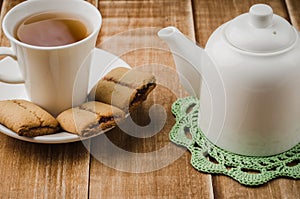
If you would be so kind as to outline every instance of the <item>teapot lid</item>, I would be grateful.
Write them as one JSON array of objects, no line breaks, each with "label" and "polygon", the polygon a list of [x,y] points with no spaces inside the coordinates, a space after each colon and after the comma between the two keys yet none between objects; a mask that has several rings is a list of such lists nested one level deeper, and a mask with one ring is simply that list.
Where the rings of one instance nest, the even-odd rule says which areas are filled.
[{"label": "teapot lid", "polygon": [[291,46],[297,39],[297,35],[295,29],[283,18],[277,15],[273,14],[273,10],[270,6],[263,4],[256,4],[251,7],[248,13],[243,14],[230,21],[228,25],[225,30],[225,35],[228,41],[234,46],[242,50],[250,52],[259,53],[270,53],[279,51],[287,48]]}]

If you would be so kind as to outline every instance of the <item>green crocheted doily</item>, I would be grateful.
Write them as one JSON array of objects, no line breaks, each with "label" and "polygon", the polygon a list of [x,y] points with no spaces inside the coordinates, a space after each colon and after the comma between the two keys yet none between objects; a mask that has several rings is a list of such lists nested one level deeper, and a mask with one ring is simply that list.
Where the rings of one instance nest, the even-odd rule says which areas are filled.
[{"label": "green crocheted doily", "polygon": [[229,176],[236,180],[240,183],[246,185],[260,185],[269,181],[277,177],[290,177],[296,179],[300,179],[300,143],[291,149],[283,153],[277,155],[262,157],[244,156],[232,153],[219,148],[211,143],[204,135],[198,127],[198,118],[199,102],[197,98],[191,97],[179,99],[172,105],[172,111],[176,118],[176,123],[170,132],[170,140],[176,144],[186,147],[191,153],[191,163],[193,167],[202,172],[222,174]]}]

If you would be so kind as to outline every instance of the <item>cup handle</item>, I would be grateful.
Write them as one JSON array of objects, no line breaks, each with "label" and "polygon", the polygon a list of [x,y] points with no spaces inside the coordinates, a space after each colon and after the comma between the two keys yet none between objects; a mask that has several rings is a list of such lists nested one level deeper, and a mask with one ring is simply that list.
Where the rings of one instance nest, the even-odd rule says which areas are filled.
[{"label": "cup handle", "polygon": [[[17,84],[24,83],[24,79],[21,77],[11,77],[4,75],[0,74],[0,82],[2,82],[12,84]],[[17,60],[17,58],[14,52],[11,47],[0,47],[0,55],[8,56],[11,57],[15,60]]]}]

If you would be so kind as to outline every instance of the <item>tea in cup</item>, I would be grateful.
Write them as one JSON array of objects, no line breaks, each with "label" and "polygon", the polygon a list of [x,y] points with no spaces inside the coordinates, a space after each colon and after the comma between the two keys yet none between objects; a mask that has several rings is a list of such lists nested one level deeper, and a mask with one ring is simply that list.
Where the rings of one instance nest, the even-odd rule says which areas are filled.
[{"label": "tea in cup", "polygon": [[[24,82],[29,99],[55,116],[61,112],[73,106],[77,106],[85,101],[87,97],[90,65],[98,34],[100,30],[102,22],[102,18],[98,9],[89,3],[81,0],[63,1],[54,0],[52,1],[26,1],[15,6],[8,12],[4,18],[2,26],[5,35],[10,41],[11,47],[0,47],[0,54],[10,56],[17,60],[23,79],[4,77],[2,74],[0,81],[8,83],[17,83]],[[73,94],[76,89],[76,95]]]}]

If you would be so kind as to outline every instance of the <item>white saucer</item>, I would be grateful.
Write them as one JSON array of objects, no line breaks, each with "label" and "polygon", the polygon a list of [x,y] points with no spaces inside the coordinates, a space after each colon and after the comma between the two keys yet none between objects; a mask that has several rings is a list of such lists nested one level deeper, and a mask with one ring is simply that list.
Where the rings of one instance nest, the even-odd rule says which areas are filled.
[{"label": "white saucer", "polygon": [[[89,86],[89,90],[96,84],[98,80],[106,74],[113,69],[121,66],[131,68],[126,62],[114,55],[101,49],[95,48],[94,53],[95,53],[92,62],[90,73]],[[26,141],[38,143],[47,143],[51,144],[58,143],[64,143],[73,142],[81,140],[79,136],[65,132],[56,133],[51,135],[39,136],[31,138],[22,136],[20,136],[14,132],[4,126],[0,124],[0,132],[1,132],[11,137]],[[8,84],[0,82],[0,100],[15,99],[24,99],[29,100],[27,95],[23,84]],[[16,76],[16,74],[20,74],[16,60],[15,62],[11,57],[6,57],[0,61],[0,74],[3,74]]]}]

